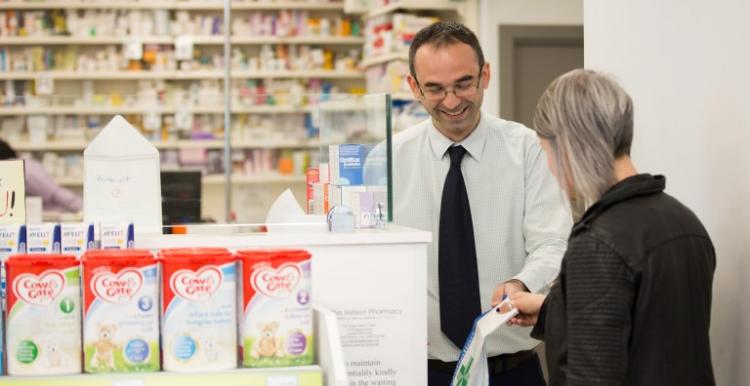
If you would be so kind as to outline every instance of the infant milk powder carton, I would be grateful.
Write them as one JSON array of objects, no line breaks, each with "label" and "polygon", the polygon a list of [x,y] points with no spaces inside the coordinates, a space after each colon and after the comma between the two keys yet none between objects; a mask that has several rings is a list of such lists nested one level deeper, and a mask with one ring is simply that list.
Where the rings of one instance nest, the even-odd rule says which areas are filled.
[{"label": "infant milk powder carton", "polygon": [[217,248],[203,248],[199,249],[167,249],[160,252],[163,272],[162,291],[162,337],[163,369],[169,371],[196,371],[230,369],[237,368],[237,266],[235,257],[225,249]]},{"label": "infant milk powder carton", "polygon": [[314,359],[313,340],[313,326],[310,294],[311,290],[311,261],[309,252],[301,250],[256,251],[238,251],[238,257],[242,260],[243,313],[240,324],[243,367],[270,367],[291,366],[312,364]]},{"label": "infant milk powder carton", "polygon": [[26,253],[27,249],[27,234],[25,225],[13,224],[15,225],[0,225],[0,260],[4,261],[11,255]]},{"label": "infant milk powder carton", "polygon": [[61,250],[61,231],[60,224],[54,223],[44,223],[46,224],[27,225],[27,251],[31,254],[52,253],[59,254]]},{"label": "infant milk powder carton", "polygon": [[100,249],[119,249],[134,248],[134,227],[133,223],[123,222],[119,222],[115,223],[100,223]]},{"label": "infant milk powder carton", "polygon": [[38,255],[13,255],[6,261],[8,290],[6,328],[6,345],[8,375],[43,375],[81,373],[81,340],[80,275],[78,262],[74,256],[42,254]]},{"label": "infant milk powder carton", "polygon": [[84,368],[87,373],[117,372],[158,371],[160,366],[159,329],[159,276],[158,263],[149,250],[135,249],[122,250],[90,250],[85,253],[82,261],[83,269],[83,300],[84,304],[83,327]]},{"label": "infant milk powder carton", "polygon": [[94,224],[78,223],[65,223],[61,225],[61,245],[62,253],[75,255],[78,259],[88,250],[94,248],[95,244]]}]

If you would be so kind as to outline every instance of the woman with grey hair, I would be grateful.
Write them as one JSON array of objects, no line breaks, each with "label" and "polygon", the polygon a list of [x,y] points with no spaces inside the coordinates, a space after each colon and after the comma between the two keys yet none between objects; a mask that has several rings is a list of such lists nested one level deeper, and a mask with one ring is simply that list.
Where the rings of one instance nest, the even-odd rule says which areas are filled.
[{"label": "woman with grey hair", "polygon": [[534,116],[534,126],[548,159],[548,165],[570,198],[585,205],[585,213],[573,227],[558,279],[551,287],[548,296],[519,292],[511,295],[511,302],[520,312],[509,324],[534,326],[531,336],[545,341],[551,385],[714,385],[709,342],[711,292],[715,260],[714,248],[707,232],[692,211],[664,192],[665,177],[637,173],[630,157],[633,123],[632,99],[618,84],[608,77],[593,71],[578,69],[564,74],[551,83],[540,99]]}]

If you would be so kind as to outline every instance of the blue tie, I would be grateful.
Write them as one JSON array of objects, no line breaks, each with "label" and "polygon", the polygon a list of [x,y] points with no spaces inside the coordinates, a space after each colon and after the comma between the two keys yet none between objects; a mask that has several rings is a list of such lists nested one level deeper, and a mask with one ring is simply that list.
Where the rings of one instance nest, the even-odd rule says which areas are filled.
[{"label": "blue tie", "polygon": [[451,165],[445,179],[441,203],[438,254],[440,310],[441,329],[445,334],[458,348],[462,348],[472,326],[474,318],[481,314],[481,309],[475,244],[471,212],[467,191],[461,170],[461,162],[467,151],[461,146],[451,146],[448,151],[451,159]]}]

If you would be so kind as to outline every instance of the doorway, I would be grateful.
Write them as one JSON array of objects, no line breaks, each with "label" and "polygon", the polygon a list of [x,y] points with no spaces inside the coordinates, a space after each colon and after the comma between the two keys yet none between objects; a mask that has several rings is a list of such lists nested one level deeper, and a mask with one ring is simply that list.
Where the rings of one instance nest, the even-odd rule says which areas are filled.
[{"label": "doorway", "polygon": [[529,26],[501,25],[499,29],[500,53],[500,114],[502,118],[519,122],[531,128],[533,113],[539,98],[550,82],[560,75],[570,70],[583,67],[584,63],[583,38],[583,26]]}]

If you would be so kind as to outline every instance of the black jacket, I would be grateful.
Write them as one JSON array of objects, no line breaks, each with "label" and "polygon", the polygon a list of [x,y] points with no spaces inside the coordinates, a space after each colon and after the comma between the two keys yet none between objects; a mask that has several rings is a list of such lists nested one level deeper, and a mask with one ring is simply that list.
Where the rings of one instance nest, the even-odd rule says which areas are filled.
[{"label": "black jacket", "polygon": [[715,265],[714,248],[706,231],[695,215],[686,207],[663,191],[665,184],[665,177],[642,174],[625,179],[612,187],[590,208],[573,228],[558,280],[545,300],[532,336],[545,341],[551,385],[715,385],[710,355],[709,334],[712,282]]}]

